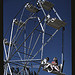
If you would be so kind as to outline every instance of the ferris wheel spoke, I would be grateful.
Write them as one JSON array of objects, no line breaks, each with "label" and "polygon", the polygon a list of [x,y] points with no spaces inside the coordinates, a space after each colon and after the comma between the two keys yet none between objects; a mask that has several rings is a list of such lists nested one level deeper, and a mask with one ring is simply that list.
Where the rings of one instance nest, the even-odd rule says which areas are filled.
[{"label": "ferris wheel spoke", "polygon": [[[27,55],[28,53],[29,55],[29,51],[30,49],[33,36],[33,32],[30,39],[29,48],[28,46],[29,49],[27,51]],[[27,56],[28,59],[28,55]]]},{"label": "ferris wheel spoke", "polygon": [[54,7],[53,10],[54,11],[56,15],[59,19],[59,20],[63,21],[62,20],[59,15],[55,9]]},{"label": "ferris wheel spoke", "polygon": [[9,59],[10,49],[12,38],[13,30],[15,19],[13,19],[11,32],[9,45],[8,50],[8,57]]},{"label": "ferris wheel spoke", "polygon": [[[41,34],[39,34],[36,40],[34,45],[30,54],[31,56],[32,54],[32,53],[38,41]],[[30,59],[30,55],[29,57],[28,59]]]},{"label": "ferris wheel spoke", "polygon": [[[21,30],[19,31],[18,27],[17,30],[13,38],[12,42],[17,39],[16,38],[18,38],[20,34],[20,36],[24,29],[22,26]],[[19,32],[18,31],[19,31]]]},{"label": "ferris wheel spoke", "polygon": [[[18,40],[20,37],[24,29],[22,28],[15,39],[15,42],[13,42],[14,38],[12,41],[13,47],[15,43],[16,46],[16,44],[18,41]],[[11,56],[14,50],[13,48],[11,51]]]},{"label": "ferris wheel spoke", "polygon": [[[13,62],[13,60],[8,62],[12,64],[14,64],[12,65],[23,67],[25,65],[21,62]],[[16,61],[16,60],[15,59],[15,61]]]},{"label": "ferris wheel spoke", "polygon": [[[19,52],[17,52],[21,60],[22,60],[22,58]],[[15,47],[17,51],[17,47],[15,45]]]},{"label": "ferris wheel spoke", "polygon": [[38,2],[43,12],[45,17],[46,17],[46,14],[40,2],[40,0],[38,0]]}]

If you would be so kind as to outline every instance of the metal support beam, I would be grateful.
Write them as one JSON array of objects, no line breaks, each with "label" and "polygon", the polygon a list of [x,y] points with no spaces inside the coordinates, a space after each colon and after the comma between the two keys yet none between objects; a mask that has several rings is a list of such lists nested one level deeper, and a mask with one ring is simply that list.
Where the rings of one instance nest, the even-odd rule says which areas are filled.
[{"label": "metal support beam", "polygon": [[14,62],[32,62],[37,61],[41,61],[41,59],[27,59],[23,60],[10,60],[9,63]]},{"label": "metal support beam", "polygon": [[56,11],[54,7],[53,10],[54,11],[56,15],[59,19],[59,20],[63,21],[62,20]]},{"label": "metal support beam", "polygon": [[46,14],[40,2],[40,0],[38,0],[38,2],[46,18]]},{"label": "metal support beam", "polygon": [[44,31],[44,29],[39,17],[38,16],[38,20],[42,29],[43,33]]},{"label": "metal support beam", "polygon": [[13,19],[12,27],[11,31],[10,40],[8,51],[8,55],[7,60],[9,59],[10,51],[10,49],[12,38],[13,31],[14,23],[16,19]]},{"label": "metal support beam", "polygon": [[[9,68],[10,74],[12,75],[11,69],[9,63],[6,64],[5,66],[5,70],[4,70],[5,72],[4,72],[4,75],[7,75],[7,69]],[[6,51],[5,45],[3,40],[4,50],[5,51],[6,60],[8,60],[8,58],[7,58],[7,52]],[[7,67],[9,67],[7,68]]]}]

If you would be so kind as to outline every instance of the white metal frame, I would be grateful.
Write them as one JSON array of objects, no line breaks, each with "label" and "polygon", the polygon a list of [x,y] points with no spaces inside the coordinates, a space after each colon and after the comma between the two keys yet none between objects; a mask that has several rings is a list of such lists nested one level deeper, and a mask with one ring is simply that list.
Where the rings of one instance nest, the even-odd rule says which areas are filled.
[{"label": "white metal frame", "polygon": [[[30,62],[33,62],[33,61],[41,61],[43,59],[43,51],[44,51],[44,46],[46,46],[49,41],[54,37],[55,35],[59,31],[57,29],[52,35],[46,42],[44,42],[44,38],[45,38],[46,17],[47,16],[40,2],[40,0],[38,0],[39,3],[42,11],[42,10],[45,17],[44,24],[43,26],[40,19],[40,17],[32,17],[35,14],[33,13],[33,15],[29,17],[22,25],[18,27],[18,28],[14,37],[13,37],[13,39],[12,39],[12,35],[13,35],[13,28],[14,28],[14,23],[16,19],[13,19],[13,22],[12,22],[11,35],[10,35],[10,42],[9,42],[8,54],[7,54],[7,50],[6,49],[4,41],[3,40],[4,52],[5,52],[5,56],[7,56],[5,57],[6,58],[6,60],[4,60],[5,62],[8,61],[8,63],[4,66],[6,68],[4,69],[4,75],[7,75],[7,70],[8,70],[8,67],[11,75],[12,75],[11,68],[10,68],[10,64],[9,64],[10,62],[27,62],[27,64],[25,63],[26,65],[29,64]],[[15,39],[15,37],[16,37],[17,33],[19,32],[18,36],[20,33],[19,29],[21,29],[24,26],[24,29],[26,29],[26,26],[24,26],[25,25],[27,24],[28,21],[32,19],[37,18],[38,21],[40,25],[41,28],[43,33],[42,33],[42,45],[41,48],[35,53],[35,55],[30,59],[30,56],[29,56],[29,59],[28,56],[27,57],[24,55],[24,61],[21,56],[20,53],[18,52],[18,49],[17,46],[15,44],[13,44],[15,47],[16,48],[16,51],[18,54],[21,60],[9,60],[10,57],[10,49],[12,42],[13,41],[13,43],[15,42],[13,40]],[[30,55],[32,55],[33,50],[34,50],[35,47],[40,36],[40,33],[37,38],[34,45],[32,51],[31,52]],[[41,59],[34,59],[36,56],[41,51]],[[62,21],[62,20],[56,11],[54,7],[53,10],[58,18],[59,18],[59,20],[61,20]],[[31,39],[30,38],[29,49],[31,45],[33,34],[32,32]],[[23,10],[22,15],[21,14],[20,21],[21,21],[25,9],[25,6]],[[24,38],[26,39],[26,33],[24,34]],[[24,41],[24,46],[26,46],[26,41]],[[26,48],[24,48],[24,53],[26,53]],[[62,60],[63,60],[63,54],[62,54]],[[62,61],[62,65],[63,65],[63,61]],[[27,52],[28,54],[29,52]],[[27,60],[26,58],[28,58]],[[19,22],[20,25],[20,22]],[[28,50],[28,51],[30,51]]]}]

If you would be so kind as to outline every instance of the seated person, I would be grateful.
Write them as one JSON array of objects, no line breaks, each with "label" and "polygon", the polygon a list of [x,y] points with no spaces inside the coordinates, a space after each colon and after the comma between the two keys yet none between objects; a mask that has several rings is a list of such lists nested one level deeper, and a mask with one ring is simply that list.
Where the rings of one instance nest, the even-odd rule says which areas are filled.
[{"label": "seated person", "polygon": [[51,63],[53,66],[54,71],[58,71],[59,73],[58,61],[56,57],[54,57],[52,63]]},{"label": "seated person", "polygon": [[49,57],[46,57],[41,63],[41,64],[45,64],[49,61]]},{"label": "seated person", "polygon": [[[46,58],[40,63],[43,64],[44,66],[42,66],[44,71],[50,72],[54,71],[58,71],[59,72],[60,71],[58,65],[58,61],[56,57],[55,56],[52,62],[52,63],[47,62],[49,61],[49,57]],[[44,64],[45,64],[46,65],[44,65]]]},{"label": "seated person", "polygon": [[48,57],[44,59],[41,63],[44,71],[51,72],[53,70],[52,65],[47,61],[49,61],[49,57]]}]

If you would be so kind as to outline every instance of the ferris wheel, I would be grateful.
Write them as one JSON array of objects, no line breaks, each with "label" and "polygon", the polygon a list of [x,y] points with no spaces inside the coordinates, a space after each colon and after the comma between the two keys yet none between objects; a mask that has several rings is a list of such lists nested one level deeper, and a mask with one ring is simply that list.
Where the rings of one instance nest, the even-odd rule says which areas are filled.
[{"label": "ferris wheel", "polygon": [[[33,68],[37,68],[37,72],[34,71],[34,75],[38,75],[40,71],[41,65],[41,61],[43,60],[43,56],[44,48],[50,41],[60,29],[61,28],[63,28],[66,24],[66,23],[62,21],[62,20],[58,14],[54,7],[54,3],[53,5],[50,1],[44,0],[37,0],[36,4],[32,4],[29,2],[25,3],[23,7],[18,13],[13,20],[11,25],[11,29],[9,30],[7,38],[6,35],[3,40],[4,54],[4,75],[33,75],[31,74],[30,73],[30,69]],[[48,29],[49,28],[53,30],[52,34],[47,33],[46,28],[48,25]],[[61,72],[50,72],[58,75],[66,75]],[[57,18],[55,17],[51,17],[53,16],[49,13],[52,11],[53,11],[57,17]],[[62,61],[63,59],[63,51],[62,53]],[[61,65],[63,66],[63,60]],[[19,12],[20,14],[18,17]],[[46,36],[47,34],[47,38]],[[16,67],[16,71],[15,69]]]}]

